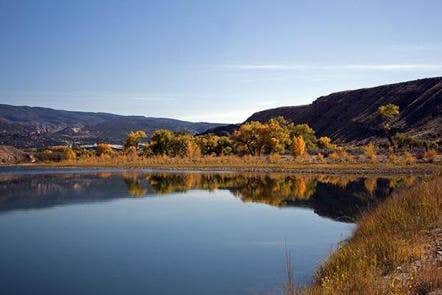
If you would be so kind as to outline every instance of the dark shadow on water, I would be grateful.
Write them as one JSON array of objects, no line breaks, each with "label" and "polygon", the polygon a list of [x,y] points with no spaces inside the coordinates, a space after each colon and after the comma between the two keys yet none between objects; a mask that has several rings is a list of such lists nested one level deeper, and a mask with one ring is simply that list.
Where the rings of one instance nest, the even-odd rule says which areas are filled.
[{"label": "dark shadow on water", "polygon": [[100,172],[84,173],[40,174],[0,174],[0,212],[29,209],[45,208],[79,203],[108,201],[121,198],[137,197],[166,196],[173,193],[185,192],[191,190],[227,190],[244,202],[262,203],[277,207],[301,207],[310,208],[319,215],[346,222],[354,222],[363,211],[371,208],[389,196],[395,189],[399,187],[412,185],[417,179],[411,176],[386,178],[347,176],[336,176],[322,175],[316,176],[273,174],[237,174],[229,173],[217,174],[195,173],[148,173],[132,171],[128,172]]}]

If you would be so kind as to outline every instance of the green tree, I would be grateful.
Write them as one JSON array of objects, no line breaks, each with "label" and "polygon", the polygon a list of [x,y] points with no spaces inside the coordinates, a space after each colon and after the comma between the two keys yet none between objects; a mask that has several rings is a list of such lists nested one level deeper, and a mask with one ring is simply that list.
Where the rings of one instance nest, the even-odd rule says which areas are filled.
[{"label": "green tree", "polygon": [[172,131],[165,129],[159,129],[154,131],[150,140],[150,147],[154,155],[168,155],[170,151],[171,143],[172,139],[174,138],[174,134]]},{"label": "green tree", "polygon": [[220,156],[221,155],[228,155],[232,154],[233,150],[233,143],[231,139],[229,137],[225,136],[222,136],[218,138],[217,144],[215,150],[216,155]]},{"label": "green tree", "polygon": [[210,134],[206,134],[208,135],[204,135],[196,137],[196,141],[200,148],[201,154],[204,155],[212,155],[217,154],[217,150],[218,142],[220,137],[216,135]]},{"label": "green tree", "polygon": [[195,140],[199,147],[202,155],[218,155],[216,156],[224,155],[228,155],[232,153],[233,149],[233,142],[229,137],[225,136],[219,136],[211,134],[207,134],[209,135],[204,135],[196,137]]},{"label": "green tree", "polygon": [[196,143],[193,136],[189,134],[175,134],[175,135],[170,142],[170,148],[167,153],[170,156],[177,157],[175,156],[184,157],[193,157],[198,156],[200,155],[200,151],[199,147]]},{"label": "green tree", "polygon": [[305,143],[307,149],[315,149],[317,146],[317,139],[315,135],[315,131],[307,124],[296,124],[292,129],[290,133],[290,135],[292,138],[296,136],[301,136],[303,139]]}]

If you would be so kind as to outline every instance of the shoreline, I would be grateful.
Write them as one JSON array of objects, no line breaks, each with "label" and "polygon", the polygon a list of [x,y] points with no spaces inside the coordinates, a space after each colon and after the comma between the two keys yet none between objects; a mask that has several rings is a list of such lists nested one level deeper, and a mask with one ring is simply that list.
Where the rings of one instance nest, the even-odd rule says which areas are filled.
[{"label": "shoreline", "polygon": [[70,169],[111,170],[145,170],[155,172],[167,172],[224,173],[273,173],[296,174],[318,174],[341,175],[383,175],[387,176],[404,175],[433,175],[442,169],[442,165],[438,164],[419,164],[403,166],[398,165],[378,164],[313,164],[309,165],[305,164],[283,165],[274,164],[262,165],[253,165],[248,164],[240,165],[198,165],[194,164],[162,165],[145,165],[134,163],[125,163],[121,165],[109,165],[105,164],[99,165],[95,164],[73,163],[34,163],[30,164],[22,164],[0,165],[0,169],[5,168],[19,169],[23,168],[26,170],[49,169],[60,170]]}]

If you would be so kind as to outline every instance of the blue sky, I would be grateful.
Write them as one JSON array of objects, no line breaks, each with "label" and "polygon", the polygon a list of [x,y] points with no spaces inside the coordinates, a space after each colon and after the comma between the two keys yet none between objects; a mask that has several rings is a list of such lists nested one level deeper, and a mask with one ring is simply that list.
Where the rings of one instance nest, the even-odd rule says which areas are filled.
[{"label": "blue sky", "polygon": [[442,0],[389,1],[377,0],[319,1],[311,0],[271,1],[211,0],[105,1],[80,0],[64,1],[37,0],[33,1],[0,0],[0,102],[18,105],[42,106],[71,110],[98,111],[159,117],[170,117],[194,121],[240,122],[257,110],[280,106],[307,104],[317,97],[336,91],[366,87],[433,76],[442,76]]}]

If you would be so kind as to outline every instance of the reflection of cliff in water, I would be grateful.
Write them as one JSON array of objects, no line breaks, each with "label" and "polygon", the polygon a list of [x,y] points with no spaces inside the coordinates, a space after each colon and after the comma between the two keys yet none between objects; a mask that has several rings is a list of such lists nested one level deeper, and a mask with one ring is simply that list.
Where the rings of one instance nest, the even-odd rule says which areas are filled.
[{"label": "reflection of cliff in water", "polygon": [[143,197],[151,195],[164,195],[198,189],[213,191],[217,189],[229,190],[244,202],[250,202],[263,203],[280,207],[305,207],[312,208],[317,214],[345,221],[353,221],[362,211],[372,207],[389,196],[396,187],[411,185],[416,180],[412,177],[386,178],[361,178],[349,176],[313,176],[273,174],[213,174],[191,173],[176,174],[170,173],[150,173],[127,172],[123,173],[66,174],[8,175],[0,175],[0,211],[5,211],[19,209],[43,208],[58,205],[108,200],[127,197]]}]

